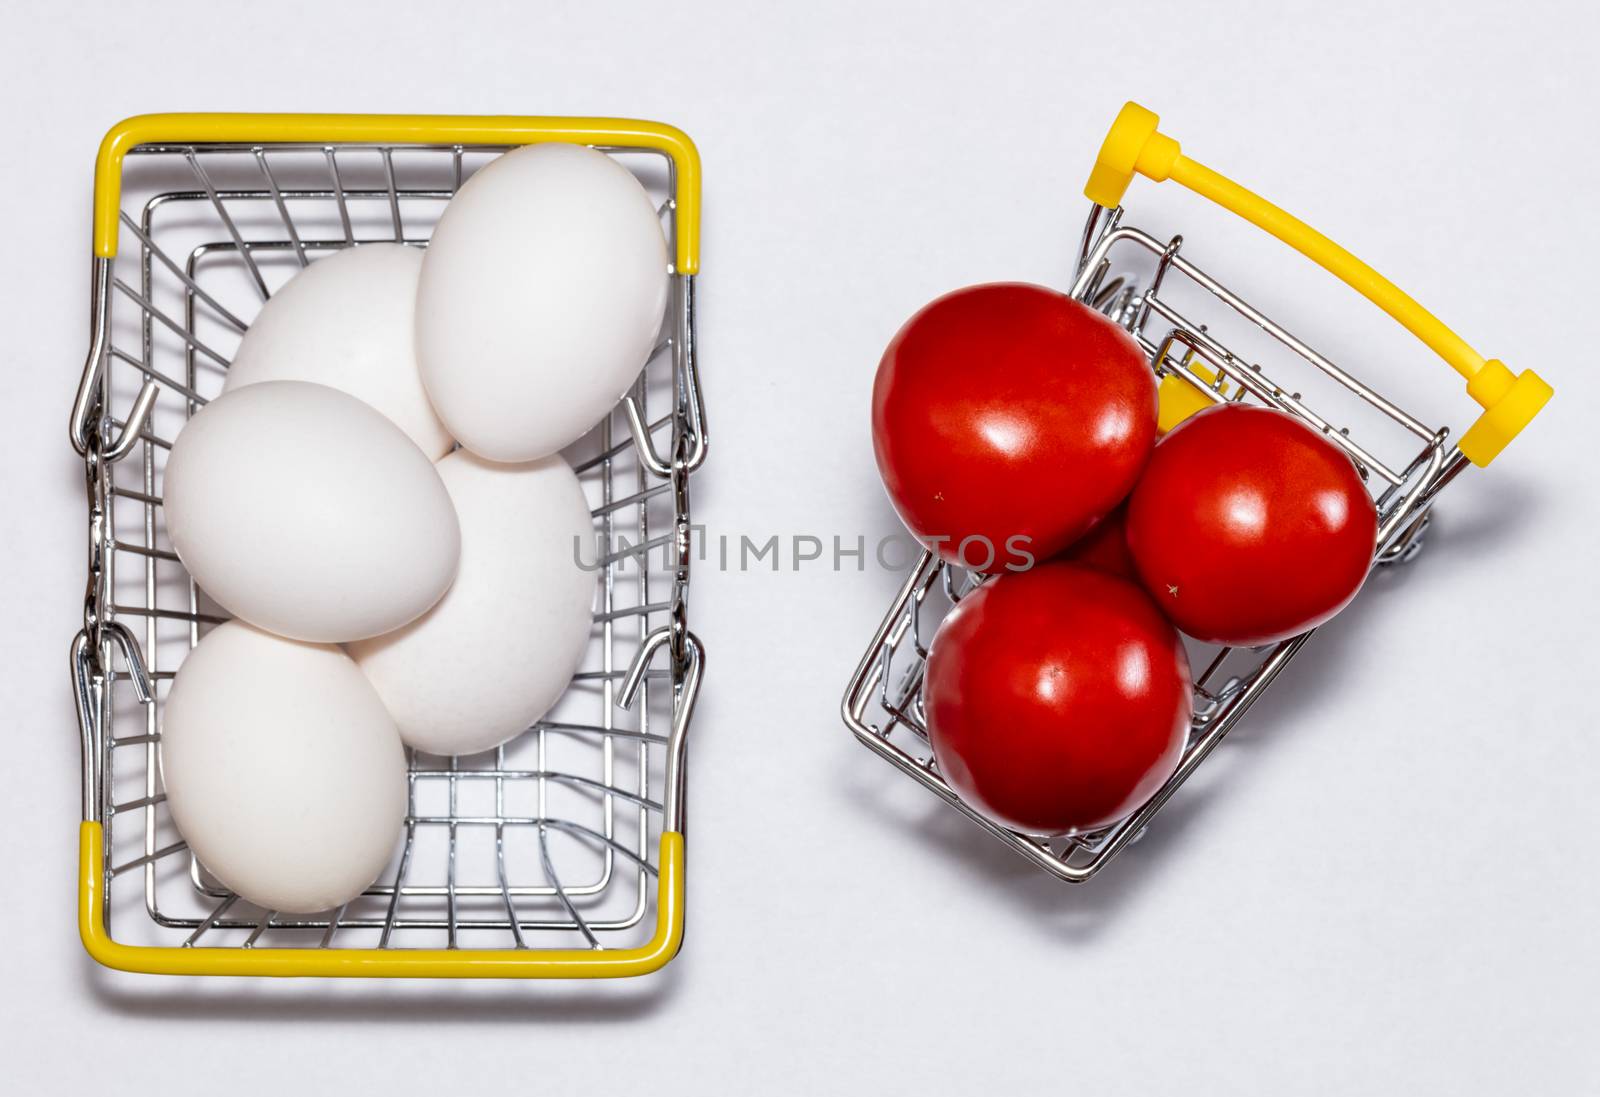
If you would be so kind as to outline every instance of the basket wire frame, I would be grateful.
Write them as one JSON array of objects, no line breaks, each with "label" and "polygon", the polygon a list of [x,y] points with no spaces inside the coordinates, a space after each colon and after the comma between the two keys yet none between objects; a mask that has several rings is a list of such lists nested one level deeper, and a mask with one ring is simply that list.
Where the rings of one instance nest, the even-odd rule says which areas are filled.
[{"label": "basket wire frame", "polygon": [[[1182,236],[1164,240],[1122,222],[1123,210],[1090,205],[1071,294],[1113,319],[1135,339],[1158,377],[1181,375],[1216,402],[1241,401],[1277,408],[1307,422],[1351,457],[1374,496],[1380,519],[1374,568],[1408,562],[1420,551],[1436,494],[1468,464],[1443,428],[1430,427],[1294,335],[1182,254]],[[984,817],[961,800],[940,775],[928,739],[921,692],[929,644],[942,618],[985,577],[944,562],[926,550],[899,589],[849,682],[841,705],[843,720],[861,743],[962,812],[1041,869],[1066,882],[1086,882],[1143,833],[1149,823],[1303,647],[1315,630],[1257,650],[1188,644],[1195,668],[1194,714],[1183,754],[1172,777],[1128,818],[1098,831],[1049,837],[1013,831]],[[1255,354],[1236,349],[1212,328],[1231,321],[1270,355],[1271,371]],[[1289,384],[1289,374],[1321,390],[1316,402]],[[1341,410],[1340,421],[1316,408],[1322,401]],[[1344,414],[1360,423],[1362,431],[1342,424]]]},{"label": "basket wire frame", "polygon": [[[687,626],[687,553],[672,554],[689,526],[688,478],[705,456],[706,435],[694,346],[693,277],[676,271],[661,338],[635,387],[588,437],[565,452],[593,504],[599,591],[591,649],[562,702],[517,741],[480,755],[445,758],[409,751],[408,813],[391,867],[360,898],[324,915],[288,915],[256,908],[221,886],[190,853],[167,813],[158,767],[161,706],[181,659],[224,614],[204,599],[165,539],[160,480],[175,431],[219,389],[230,354],[254,312],[288,276],[334,250],[382,241],[424,247],[440,211],[473,171],[507,149],[501,146],[184,144],[140,146],[129,153],[120,219],[124,246],[116,260],[96,260],[92,290],[94,339],[74,413],[74,440],[82,438],[89,500],[89,576],[83,628],[73,644],[72,664],[84,753],[84,817],[105,827],[103,875],[106,925],[154,944],[210,947],[549,949],[631,947],[650,934],[660,834],[682,829],[683,736],[698,688],[701,648]],[[651,150],[601,147],[635,172],[657,200],[670,245],[675,229],[673,160]]]}]

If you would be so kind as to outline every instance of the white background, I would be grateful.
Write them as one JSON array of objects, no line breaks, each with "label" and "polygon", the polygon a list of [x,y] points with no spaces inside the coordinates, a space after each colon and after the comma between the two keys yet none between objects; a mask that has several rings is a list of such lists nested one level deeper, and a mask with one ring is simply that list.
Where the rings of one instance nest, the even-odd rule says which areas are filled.
[{"label": "white background", "polygon": [[[0,44],[6,397],[3,657],[11,726],[0,835],[0,1071],[12,1093],[118,1092],[622,1092],[1411,1093],[1596,1092],[1600,1070],[1594,1034],[1596,770],[1600,749],[1590,709],[1597,522],[1591,424],[1600,390],[1592,360],[1597,16],[1588,3],[1188,3],[988,5],[511,4],[271,3],[234,14],[215,1],[19,6]],[[1375,587],[1316,640],[1140,845],[1084,889],[1049,882],[854,744],[837,718],[837,698],[897,579],[882,571],[699,572],[691,611],[710,654],[703,702],[693,731],[688,946],[663,974],[621,986],[192,982],[109,974],[86,960],[72,925],[79,756],[65,665],[83,584],[81,470],[66,441],[67,410],[85,348],[91,158],[104,128],[127,113],[182,109],[591,113],[660,117],[692,133],[706,165],[702,341],[714,450],[695,491],[696,515],[716,532],[878,536],[894,527],[870,458],[866,402],[876,356],[901,319],[939,291],[996,277],[1065,282],[1084,204],[1076,195],[1106,123],[1130,96],[1154,108],[1189,151],[1252,184],[1353,247],[1487,350],[1553,381],[1557,401],[1495,467],[1452,484],[1417,567]],[[1459,427],[1473,410],[1457,380],[1327,278],[1235,231],[1197,201],[1145,182],[1129,199],[1259,299],[1340,360]]]}]

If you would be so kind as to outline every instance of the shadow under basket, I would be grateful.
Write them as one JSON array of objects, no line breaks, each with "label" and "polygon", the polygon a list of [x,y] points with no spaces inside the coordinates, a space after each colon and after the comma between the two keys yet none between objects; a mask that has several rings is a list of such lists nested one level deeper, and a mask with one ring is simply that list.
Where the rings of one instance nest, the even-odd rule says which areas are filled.
[{"label": "shadow under basket", "polygon": [[[692,142],[676,128],[655,123],[601,118],[180,114],[133,117],[110,130],[96,166],[91,346],[71,418],[71,441],[86,465],[89,564],[83,626],[72,644],[71,671],[84,753],[78,923],[87,951],[103,965],[131,971],[199,975],[581,978],[643,975],[670,961],[683,941],[685,897],[684,780],[686,739],[700,683],[703,652],[687,621],[689,481],[705,457],[707,440],[694,341],[701,166]],[[584,662],[555,709],[520,737],[490,753],[450,758],[409,752],[409,809],[393,861],[375,885],[337,911],[291,916],[257,908],[223,888],[190,853],[167,812],[158,763],[162,704],[181,660],[223,616],[190,579],[166,537],[161,501],[165,459],[183,422],[220,390],[231,353],[261,304],[302,267],[338,249],[385,241],[424,247],[447,202],[471,174],[510,147],[561,141],[598,148],[632,171],[657,203],[673,262],[670,299],[660,339],[637,384],[591,433],[563,453],[586,489],[603,555],[593,633]]]}]

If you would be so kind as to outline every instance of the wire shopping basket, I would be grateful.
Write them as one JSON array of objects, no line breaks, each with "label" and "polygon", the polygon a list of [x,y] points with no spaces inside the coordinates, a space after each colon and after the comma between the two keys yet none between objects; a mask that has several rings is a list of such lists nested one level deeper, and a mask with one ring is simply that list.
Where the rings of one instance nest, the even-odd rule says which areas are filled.
[{"label": "wire shopping basket", "polygon": [[[1552,396],[1551,388],[1530,370],[1516,376],[1498,360],[1487,360],[1400,290],[1337,244],[1263,199],[1181,153],[1178,143],[1158,131],[1156,115],[1130,102],[1113,122],[1085,191],[1091,202],[1071,295],[1112,317],[1135,338],[1158,377],[1163,432],[1213,402],[1248,401],[1283,410],[1311,425],[1350,456],[1373,494],[1380,518],[1374,567],[1402,564],[1417,555],[1437,494],[1469,464],[1487,465]],[[1195,647],[1194,715],[1183,755],[1174,775],[1130,817],[1097,832],[1050,838],[1013,831],[987,819],[962,802],[939,774],[927,736],[921,689],[929,642],[944,614],[982,579],[925,551],[900,588],[849,681],[842,703],[843,720],[861,743],[934,792],[1039,867],[1065,882],[1087,881],[1136,838],[1308,641],[1312,631],[1261,649]],[[1121,199],[1136,173],[1160,182],[1169,178],[1241,216],[1319,264],[1396,319],[1467,379],[1467,391],[1485,410],[1455,443],[1446,428],[1430,426],[1319,353],[1184,255],[1181,235],[1165,240],[1124,222]],[[1240,329],[1225,341],[1216,328],[1220,320]]]},{"label": "wire shopping basket", "polygon": [[[686,737],[701,680],[702,647],[687,625],[689,478],[705,459],[707,439],[694,340],[700,189],[699,155],[683,132],[656,123],[604,118],[177,114],[134,117],[111,129],[96,165],[91,345],[71,417],[71,443],[84,460],[88,500],[88,587],[70,662],[82,740],[79,924],[84,945],[98,962],[123,970],[182,974],[457,977],[597,977],[645,974],[677,954],[684,929],[684,772]],[[446,203],[473,172],[509,147],[545,141],[592,145],[632,170],[657,202],[675,266],[663,334],[638,382],[605,420],[566,455],[589,495],[597,533],[606,547],[591,648],[560,704],[523,736],[487,754],[444,758],[409,751],[409,804],[399,853],[377,884],[341,909],[314,917],[259,910],[225,890],[188,851],[166,811],[158,766],[162,703],[175,671],[206,627],[224,620],[191,581],[165,537],[161,473],[177,430],[221,386],[232,349],[263,301],[296,271],[331,251],[381,240],[423,247]]]}]

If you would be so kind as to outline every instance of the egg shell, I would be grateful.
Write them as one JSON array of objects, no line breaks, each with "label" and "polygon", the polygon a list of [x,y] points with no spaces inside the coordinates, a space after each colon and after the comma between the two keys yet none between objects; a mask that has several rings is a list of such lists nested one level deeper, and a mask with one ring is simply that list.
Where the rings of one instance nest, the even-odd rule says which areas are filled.
[{"label": "egg shell", "polygon": [[383,634],[413,620],[437,601],[453,580],[460,549],[459,529],[449,496],[428,458],[388,419],[357,398],[320,384],[273,380],[226,392],[201,409],[178,434],[164,472],[164,515],[172,546],[200,587],[230,613],[278,635],[306,641],[339,642]]},{"label": "egg shell", "polygon": [[661,223],[649,195],[630,172],[603,153],[575,145],[545,144],[509,151],[471,176],[441,215],[424,259],[417,297],[417,350],[422,379],[439,417],[463,446],[494,461],[523,462],[556,453],[591,429],[634,383],[657,340],[669,290],[669,260]]},{"label": "egg shell", "polygon": [[408,745],[437,755],[467,754],[487,750],[521,733],[550,710],[580,665],[591,635],[598,549],[588,504],[576,477],[559,456],[521,465],[495,464],[461,449],[441,460],[437,467],[459,515],[462,533],[461,562],[456,582],[440,602],[419,620],[389,635],[350,645],[348,649],[386,704]]},{"label": "egg shell", "polygon": [[406,757],[396,727],[379,697],[349,657],[337,647],[285,640],[239,622],[228,622],[207,634],[179,667],[163,710],[159,759],[167,803],[178,829],[204,867],[239,896],[268,910],[298,913],[332,909],[359,895],[382,873],[396,846],[407,809]]},{"label": "egg shell", "polygon": [[423,251],[397,243],[372,243],[341,250],[311,263],[287,282],[266,302],[244,335],[226,375],[223,392],[268,380],[300,380],[324,384],[362,399],[400,427],[433,460],[450,451],[453,441],[430,405],[417,368],[415,345],[415,304]]}]

